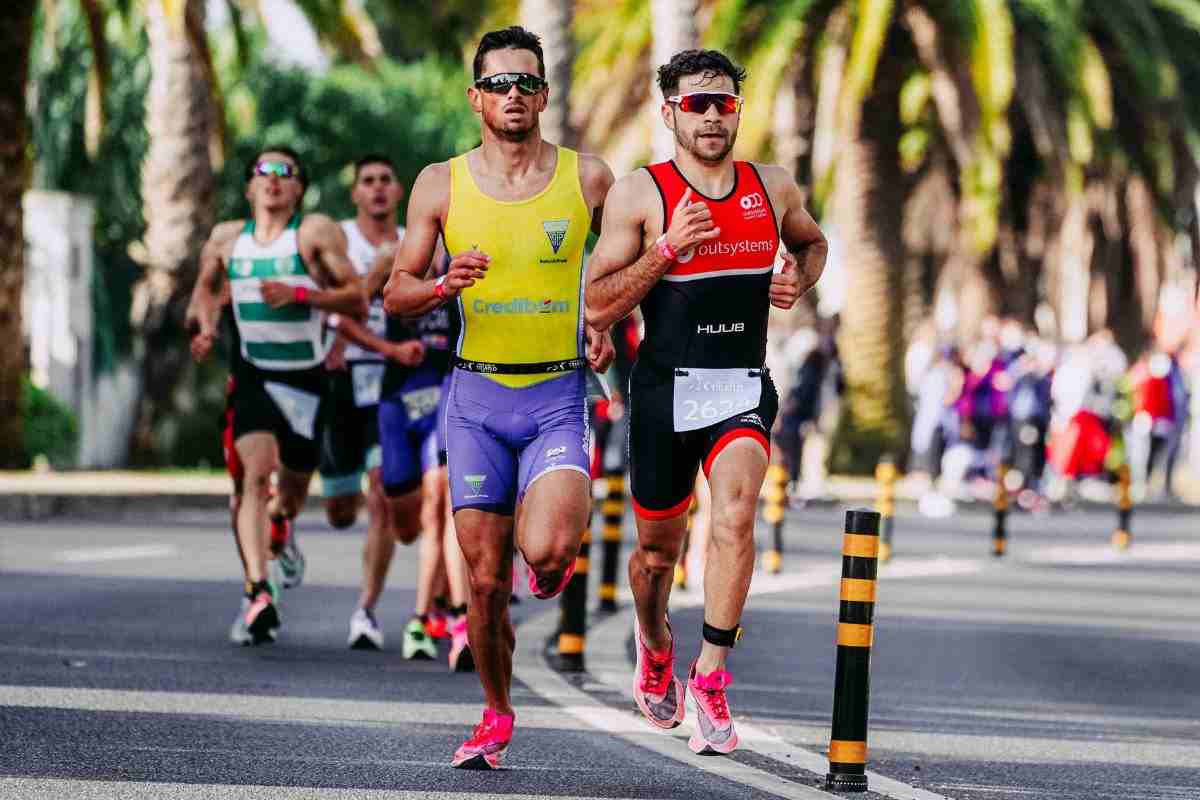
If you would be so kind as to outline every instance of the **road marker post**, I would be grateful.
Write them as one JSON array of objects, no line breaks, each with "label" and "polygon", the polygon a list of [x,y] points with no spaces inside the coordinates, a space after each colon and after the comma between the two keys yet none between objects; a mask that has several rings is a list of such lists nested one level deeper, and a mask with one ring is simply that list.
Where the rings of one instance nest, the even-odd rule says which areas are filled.
[{"label": "road marker post", "polygon": [[1114,547],[1119,550],[1125,550],[1129,548],[1132,542],[1131,520],[1133,505],[1131,489],[1130,466],[1126,463],[1120,466],[1118,470],[1117,502],[1118,518],[1117,527],[1111,540]]},{"label": "road marker post", "polygon": [[561,611],[555,668],[561,672],[581,672],[585,670],[584,654],[586,639],[587,613],[587,599],[591,530],[590,519],[588,528],[584,531],[576,561],[575,571],[561,595],[560,606]]},{"label": "road marker post", "polygon": [[879,493],[876,509],[881,514],[881,527],[879,553],[879,563],[887,563],[891,560],[895,505],[895,484],[898,477],[898,471],[891,455],[885,454],[880,460],[875,472],[876,479],[879,484]]},{"label": "road marker post", "polygon": [[763,553],[762,565],[765,571],[770,574],[778,574],[782,568],[783,538],[783,527],[786,514],[788,473],[784,465],[775,463],[768,466],[765,499],[763,510],[763,518],[772,528],[772,546]]},{"label": "road marker post", "polygon": [[846,512],[843,543],[833,712],[829,750],[829,771],[826,778],[826,789],[859,792],[868,790],[866,771],[870,657],[874,631],[873,622],[878,564],[880,513],[860,508]]},{"label": "road marker post", "polygon": [[623,470],[610,471],[606,477],[607,494],[601,505],[603,525],[602,533],[603,555],[601,582],[599,588],[599,612],[610,613],[616,611],[618,564],[622,534],[622,527],[625,509],[626,486]]},{"label": "road marker post", "polygon": [[1006,554],[1007,546],[1007,530],[1006,526],[1009,502],[1006,480],[1009,467],[1003,462],[998,466],[998,471],[994,501],[994,523],[992,543],[992,553],[994,557],[1002,557]]}]

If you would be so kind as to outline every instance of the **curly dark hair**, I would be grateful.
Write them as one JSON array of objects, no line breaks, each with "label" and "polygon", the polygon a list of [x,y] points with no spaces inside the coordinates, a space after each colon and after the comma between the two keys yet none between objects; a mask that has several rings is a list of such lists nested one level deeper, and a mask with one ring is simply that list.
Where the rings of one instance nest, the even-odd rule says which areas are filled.
[{"label": "curly dark hair", "polygon": [[657,73],[658,85],[664,97],[675,94],[678,89],[681,78],[688,75],[703,74],[707,79],[723,74],[732,79],[735,93],[740,93],[741,83],[747,78],[745,69],[735,64],[725,55],[719,51],[691,49],[679,52],[672,57],[668,63],[658,68]]},{"label": "curly dark hair", "polygon": [[529,50],[536,55],[540,78],[545,78],[544,56],[540,37],[520,26],[512,26],[508,28],[488,32],[480,40],[473,62],[473,76],[476,81],[481,78],[484,58],[489,51],[504,49]]}]

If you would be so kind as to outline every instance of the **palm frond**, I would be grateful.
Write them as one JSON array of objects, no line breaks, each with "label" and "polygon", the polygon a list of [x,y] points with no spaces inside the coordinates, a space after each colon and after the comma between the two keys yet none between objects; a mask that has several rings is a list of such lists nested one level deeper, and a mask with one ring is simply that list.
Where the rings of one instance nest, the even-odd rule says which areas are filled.
[{"label": "palm frond", "polygon": [[877,66],[884,49],[895,6],[894,0],[857,0],[856,15],[854,31],[846,64],[842,93],[839,103],[839,113],[844,129],[856,125],[859,117],[861,104],[872,87]]},{"label": "palm frond", "polygon": [[95,0],[80,0],[80,7],[86,22],[91,52],[91,65],[89,69],[84,131],[86,152],[89,158],[96,158],[106,124],[105,99],[111,78],[111,70],[106,30],[107,15],[104,8]]}]

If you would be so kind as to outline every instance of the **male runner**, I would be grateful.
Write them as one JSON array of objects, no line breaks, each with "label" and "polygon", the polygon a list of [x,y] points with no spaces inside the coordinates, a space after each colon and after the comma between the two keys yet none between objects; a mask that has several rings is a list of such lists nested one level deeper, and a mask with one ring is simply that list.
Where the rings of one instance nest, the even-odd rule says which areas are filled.
[{"label": "male runner", "polygon": [[[603,232],[593,255],[587,293],[588,321],[603,331],[640,304],[646,332],[631,379],[629,391],[631,486],[640,542],[630,559],[629,580],[635,598],[636,702],[648,721],[662,728],[673,728],[684,719],[683,687],[673,674],[674,642],[667,619],[667,603],[697,468],[702,464],[711,488],[712,518],[705,576],[705,617],[702,651],[689,670],[688,689],[696,703],[700,724],[688,744],[694,752],[731,752],[737,743],[724,692],[731,679],[724,662],[740,633],[740,620],[753,569],[755,508],[767,465],[768,437],[777,409],[776,393],[764,365],[769,304],[788,310],[815,282],[823,269],[826,247],[822,234],[803,206],[800,189],[785,168],[736,161],[730,156],[740,119],[742,71],[720,52],[691,50],[679,53],[658,71],[664,124],[676,134],[676,158],[639,170],[616,183],[607,199]],[[787,250],[781,274],[771,277],[781,239]]]},{"label": "male runner", "polygon": [[[413,359],[419,354],[412,348],[394,348],[387,343],[387,322],[380,298],[370,298],[368,318],[363,324],[334,314],[328,321],[340,334],[325,362],[329,379],[326,421],[322,441],[320,469],[328,519],[336,529],[353,526],[362,500],[362,473],[365,467],[368,475],[368,530],[363,552],[363,584],[357,608],[350,619],[348,643],[351,648],[382,649],[384,638],[373,613],[392,557],[397,524],[405,527],[403,541],[410,541],[408,519],[394,521],[379,471],[382,462],[378,428],[378,411],[387,362],[392,358]],[[357,210],[355,218],[340,223],[347,238],[349,257],[361,279],[367,277],[382,251],[391,256],[405,229],[396,224],[396,210],[404,192],[389,157],[379,154],[368,154],[355,161],[351,198]]]},{"label": "male runner", "polygon": [[[345,236],[333,220],[316,214],[301,218],[297,211],[307,183],[299,157],[289,147],[271,147],[260,152],[246,167],[246,193],[253,219],[218,223],[200,255],[200,271],[188,322],[196,331],[191,344],[194,358],[204,359],[212,349],[219,312],[222,272],[229,280],[242,357],[237,366],[233,429],[235,447],[244,469],[238,513],[238,536],[246,563],[246,626],[255,644],[273,640],[280,620],[267,575],[268,521],[294,518],[304,501],[312,471],[317,466],[324,373],[322,365],[327,349],[325,311],[362,316],[366,311],[362,290],[346,252]],[[269,495],[270,474],[278,462],[278,491]]]},{"label": "male runner", "polygon": [[[549,98],[540,39],[519,26],[485,34],[473,61],[474,83],[466,92],[481,120],[481,145],[467,154],[425,168],[413,189],[407,228],[385,296],[388,313],[418,315],[453,301],[461,319],[444,419],[454,520],[470,576],[469,639],[487,702],[481,723],[453,756],[455,767],[497,768],[511,738],[514,716],[509,694],[515,637],[508,613],[514,546],[530,566],[530,589],[540,599],[558,595],[571,575],[590,513],[589,434],[586,412],[585,368],[604,370],[612,358],[612,341],[585,325],[582,310],[584,244],[613,179],[603,161],[543,141],[537,121]],[[440,231],[453,258],[445,275],[434,280],[423,279]]]}]

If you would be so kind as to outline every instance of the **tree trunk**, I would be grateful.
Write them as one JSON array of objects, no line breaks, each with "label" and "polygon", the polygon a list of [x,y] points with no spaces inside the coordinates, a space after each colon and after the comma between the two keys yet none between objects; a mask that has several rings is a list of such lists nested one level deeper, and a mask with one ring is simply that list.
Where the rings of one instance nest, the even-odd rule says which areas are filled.
[{"label": "tree trunk", "polygon": [[[698,0],[650,0],[652,17],[651,82],[651,97],[662,100],[657,84],[657,69],[668,62],[672,56],[681,51],[699,47],[699,34],[697,26]],[[661,161],[673,157],[675,144],[673,134],[656,118],[652,128],[652,149],[653,161]]]},{"label": "tree trunk", "polygon": [[907,409],[903,373],[903,265],[905,261],[902,220],[908,180],[901,167],[896,143],[900,137],[899,94],[902,76],[898,59],[886,51],[880,60],[873,90],[863,105],[861,117],[855,129],[845,131],[837,162],[833,206],[836,229],[848,278],[847,302],[842,314],[840,351],[844,364],[847,393],[839,446],[835,448],[835,471],[871,472],[883,453],[902,454],[907,451]]},{"label": "tree trunk", "polygon": [[0,468],[24,467],[24,419],[22,399],[22,379],[26,370],[26,364],[21,315],[24,278],[24,246],[22,200],[29,169],[26,94],[33,17],[36,4],[33,0],[14,0],[0,5]]},{"label": "tree trunk", "polygon": [[577,136],[570,117],[570,98],[575,51],[572,23],[574,14],[574,0],[522,0],[520,12],[523,26],[540,36],[542,40],[547,81],[550,87],[550,103],[540,117],[541,135],[548,141],[574,148],[578,145]]},{"label": "tree trunk", "polygon": [[[199,251],[213,223],[214,181],[209,151],[213,111],[203,65],[186,32],[182,19],[168,19],[162,0],[147,3],[147,25],[151,71],[146,118],[149,146],[142,172],[144,214],[147,225],[145,236],[145,275],[134,289],[132,321],[140,336],[143,383],[143,397],[134,434],[133,459],[141,464],[154,460],[154,429],[173,407],[172,395],[189,360],[186,338],[182,330],[183,315],[197,271]],[[203,0],[187,0],[183,13],[203,18]]]}]

